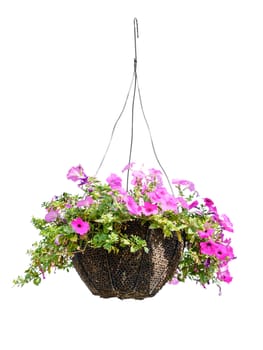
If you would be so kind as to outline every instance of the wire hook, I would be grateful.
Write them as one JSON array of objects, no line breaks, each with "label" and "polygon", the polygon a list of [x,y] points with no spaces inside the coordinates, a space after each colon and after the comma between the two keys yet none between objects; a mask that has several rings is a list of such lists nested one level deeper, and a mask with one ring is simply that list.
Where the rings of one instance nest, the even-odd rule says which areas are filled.
[{"label": "wire hook", "polygon": [[137,43],[136,38],[139,38],[138,23],[138,22],[137,18],[134,18],[134,42],[135,52],[134,65],[134,69],[136,72],[137,60]]}]

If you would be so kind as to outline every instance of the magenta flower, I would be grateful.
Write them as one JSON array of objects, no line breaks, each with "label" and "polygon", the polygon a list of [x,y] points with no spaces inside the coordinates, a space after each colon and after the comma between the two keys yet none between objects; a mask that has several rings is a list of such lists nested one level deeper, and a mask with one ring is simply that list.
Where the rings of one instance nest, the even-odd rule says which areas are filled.
[{"label": "magenta flower", "polygon": [[52,222],[56,220],[59,215],[59,211],[57,210],[51,209],[45,216],[45,220],[48,222]]},{"label": "magenta flower", "polygon": [[81,179],[86,178],[87,178],[86,173],[85,175],[84,170],[81,165],[77,165],[79,166],[73,167],[68,171],[67,175],[67,179],[69,179],[75,182]]},{"label": "magenta flower", "polygon": [[144,202],[144,204],[142,208],[142,213],[146,216],[154,215],[158,213],[158,206],[155,204],[153,204],[149,202]]},{"label": "magenta flower", "polygon": [[169,284],[176,285],[180,282],[179,281],[176,277],[173,277],[169,282]]},{"label": "magenta flower", "polygon": [[142,210],[141,206],[139,206],[133,198],[134,197],[128,196],[127,196],[125,200],[126,204],[126,206],[130,214],[135,215],[141,215]]},{"label": "magenta flower", "polygon": [[190,210],[191,209],[197,207],[197,205],[200,203],[196,200],[194,201],[190,204],[189,205],[188,209]]},{"label": "magenta flower", "polygon": [[211,228],[203,231],[198,231],[198,233],[200,237],[200,238],[205,239],[203,238],[208,238],[212,236],[214,232],[214,230],[215,229]]},{"label": "magenta flower", "polygon": [[227,283],[230,283],[232,280],[233,279],[231,275],[230,274],[229,270],[226,268],[222,269],[224,270],[219,270],[217,274],[218,279]]},{"label": "magenta flower", "polygon": [[158,187],[155,191],[147,193],[147,195],[151,201],[152,202],[156,204],[158,203],[161,205],[162,211],[167,211],[169,210],[177,212],[177,200],[163,187]]},{"label": "magenta flower", "polygon": [[72,220],[71,225],[74,231],[80,235],[84,235],[90,230],[90,226],[89,223],[84,221],[80,218],[75,218],[77,219]]},{"label": "magenta flower", "polygon": [[183,180],[173,179],[172,182],[172,184],[178,185],[182,185],[189,189],[190,191],[194,191],[195,190],[195,186],[194,186],[193,182],[191,182],[187,180]]},{"label": "magenta flower", "polygon": [[151,177],[155,182],[156,180],[156,184],[159,188],[160,185],[161,187],[163,183],[162,178],[162,174],[160,170],[157,170],[153,168],[151,169],[149,169],[149,173]]},{"label": "magenta flower", "polygon": [[217,243],[215,249],[215,256],[220,260],[225,260],[228,254],[227,249],[225,246],[219,243]]},{"label": "magenta flower", "polygon": [[172,195],[168,194],[165,197],[160,200],[160,204],[161,204],[162,211],[167,211],[172,210],[170,211],[177,212],[178,210],[178,202]]},{"label": "magenta flower", "polygon": [[215,250],[216,252],[217,245],[214,241],[210,240],[209,241],[203,242],[200,243],[200,247],[202,249],[200,249],[202,254],[211,255],[215,255]]},{"label": "magenta flower", "polygon": [[89,196],[86,197],[86,198],[77,202],[77,207],[86,206],[86,207],[90,206],[93,202],[93,198]]},{"label": "magenta flower", "polygon": [[106,180],[111,188],[113,189],[117,189],[118,190],[122,188],[122,179],[118,176],[117,175],[112,173]]},{"label": "magenta flower", "polygon": [[221,214],[222,219],[219,219],[219,222],[222,228],[227,231],[229,232],[233,232],[234,231],[233,229],[233,225],[231,221],[230,220],[227,215],[223,214],[222,216]]},{"label": "magenta flower", "polygon": [[209,211],[214,213],[215,215],[215,217],[214,217],[217,222],[218,213],[217,215],[217,209],[214,204],[214,203],[211,199],[207,198],[204,198],[204,202],[206,206],[209,210]]},{"label": "magenta flower", "polygon": [[122,173],[123,172],[127,170],[130,170],[133,166],[133,165],[136,163],[132,162],[128,164],[122,169]]},{"label": "magenta flower", "polygon": [[141,185],[143,179],[145,179],[145,175],[143,171],[133,171],[132,174],[133,178],[132,179],[131,184],[136,186],[137,185]]},{"label": "magenta flower", "polygon": [[182,197],[178,197],[177,200],[181,205],[183,208],[188,209],[188,204],[184,198]]}]

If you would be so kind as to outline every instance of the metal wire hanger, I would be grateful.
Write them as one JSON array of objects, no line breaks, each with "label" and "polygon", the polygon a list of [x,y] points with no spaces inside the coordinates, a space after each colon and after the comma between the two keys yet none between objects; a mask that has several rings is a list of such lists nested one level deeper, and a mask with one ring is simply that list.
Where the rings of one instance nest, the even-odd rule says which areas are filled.
[{"label": "metal wire hanger", "polygon": [[[144,109],[143,107],[141,94],[138,81],[137,66],[137,38],[139,38],[138,21],[135,17],[133,21],[134,31],[134,48],[135,52],[134,61],[134,69],[132,78],[126,98],[123,107],[119,116],[115,122],[113,127],[108,145],[101,161],[95,175],[96,176],[101,168],[108,152],[118,123],[124,112],[126,108],[129,97],[133,86],[132,108],[131,125],[131,130],[130,143],[128,163],[129,164],[131,163],[132,151],[133,147],[134,127],[134,112],[136,92],[138,93],[140,105],[143,117],[146,124],[147,128],[149,134],[153,152],[157,162],[166,178],[170,188],[172,194],[173,194],[173,190],[170,182],[166,172],[161,164],[157,155],[152,136],[149,124],[145,115]],[[128,191],[130,169],[128,168],[127,170],[126,189]]]}]

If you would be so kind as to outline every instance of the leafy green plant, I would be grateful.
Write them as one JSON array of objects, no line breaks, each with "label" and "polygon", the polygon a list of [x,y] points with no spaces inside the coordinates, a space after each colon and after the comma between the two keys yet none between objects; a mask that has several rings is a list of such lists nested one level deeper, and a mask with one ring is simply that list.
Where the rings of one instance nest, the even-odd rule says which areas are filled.
[{"label": "leafy green plant", "polygon": [[235,258],[230,238],[225,237],[226,233],[233,233],[233,226],[227,215],[220,215],[212,199],[200,197],[192,182],[185,180],[172,180],[176,194],[169,192],[164,185],[161,171],[152,168],[147,171],[134,169],[134,164],[129,164],[122,171],[131,171],[131,189],[124,189],[122,185],[122,178],[115,174],[111,174],[104,183],[95,177],[87,176],[81,165],[71,168],[67,174],[67,178],[77,183],[81,193],[73,195],[68,193],[63,193],[42,204],[45,212],[42,218],[32,217],[32,223],[39,233],[41,239],[33,244],[31,249],[27,251],[31,259],[31,263],[22,276],[18,276],[13,282],[16,286],[23,286],[27,283],[32,282],[38,286],[48,273],[53,272],[57,269],[69,270],[72,266],[72,257],[79,252],[84,252],[88,245],[94,249],[101,248],[116,254],[122,249],[129,247],[131,254],[143,248],[148,253],[147,241],[136,235],[128,235],[123,228],[125,223],[137,220],[153,229],[161,229],[165,238],[176,234],[180,241],[184,240],[184,250],[174,277],[170,282],[175,284],[190,279],[204,286],[215,282],[218,286],[222,281],[228,283],[232,281],[228,266],[229,262]]}]

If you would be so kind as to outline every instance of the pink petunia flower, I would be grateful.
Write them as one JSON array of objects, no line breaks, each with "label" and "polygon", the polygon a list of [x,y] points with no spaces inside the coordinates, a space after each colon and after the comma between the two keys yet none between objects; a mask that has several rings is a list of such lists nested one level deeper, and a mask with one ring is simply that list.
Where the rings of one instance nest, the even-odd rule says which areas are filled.
[{"label": "pink petunia flower", "polygon": [[214,232],[214,230],[215,229],[211,228],[203,231],[198,231],[198,233],[200,237],[201,239],[202,237],[202,239],[211,237]]},{"label": "pink petunia flower", "polygon": [[135,215],[141,215],[142,210],[141,206],[137,204],[135,200],[134,200],[132,196],[128,196],[125,198],[126,206],[130,214]]},{"label": "pink petunia flower", "polygon": [[48,222],[52,222],[56,220],[59,215],[59,211],[57,210],[51,209],[45,216],[45,220]]},{"label": "pink petunia flower", "polygon": [[120,194],[125,195],[126,195],[126,191],[122,188],[122,179],[118,176],[117,175],[112,173],[106,180],[111,188],[114,190],[117,190]]},{"label": "pink petunia flower", "polygon": [[158,213],[158,206],[155,204],[153,204],[149,202],[144,202],[144,204],[142,208],[142,213],[146,216],[154,215]]},{"label": "pink petunia flower", "polygon": [[218,279],[227,283],[230,283],[232,280],[233,279],[231,275],[230,274],[229,270],[226,268],[222,269],[224,270],[219,270],[217,274]]},{"label": "pink petunia flower", "polygon": [[190,210],[191,209],[197,207],[197,205],[200,203],[196,200],[194,201],[190,204],[189,205],[188,209]]},{"label": "pink petunia flower", "polygon": [[214,219],[217,221],[218,216],[217,211],[217,209],[212,200],[208,198],[204,198],[203,200],[204,200],[205,205],[209,210],[210,212],[214,213]]},{"label": "pink petunia flower", "polygon": [[189,189],[190,191],[194,191],[195,189],[195,184],[194,186],[193,182],[187,180],[183,180],[173,179],[172,182],[172,184],[178,185],[182,185]]},{"label": "pink petunia flower", "polygon": [[80,235],[84,235],[90,230],[90,226],[89,223],[84,221],[80,218],[75,218],[77,219],[72,220],[71,225],[74,231]]},{"label": "pink petunia flower", "polygon": [[173,277],[169,282],[169,284],[176,285],[180,282],[179,281],[176,277]]},{"label": "pink petunia flower", "polygon": [[130,170],[134,165],[136,163],[132,162],[128,164],[122,169],[122,173],[123,172],[127,170]]},{"label": "pink petunia flower", "polygon": [[85,175],[84,170],[81,165],[77,165],[79,166],[73,167],[68,171],[67,175],[67,179],[69,179],[75,182],[81,179],[86,178],[87,178],[86,173]]},{"label": "pink petunia flower", "polygon": [[234,231],[233,229],[233,225],[228,216],[224,214],[219,218],[219,222],[222,228],[227,231],[229,232],[233,232]]},{"label": "pink petunia flower", "polygon": [[88,196],[86,198],[77,202],[77,207],[86,206],[86,207],[90,206],[93,202],[93,198]]},{"label": "pink petunia flower", "polygon": [[188,209],[189,208],[188,204],[184,198],[182,197],[177,197],[177,201],[180,203],[183,208]]},{"label": "pink petunia flower", "polygon": [[210,240],[209,240],[205,242],[201,242],[200,245],[200,249],[202,254],[211,255],[215,255],[215,251],[217,247],[217,245],[214,241]]},{"label": "pink petunia flower", "polygon": [[219,243],[217,243],[215,249],[215,253],[214,255],[220,260],[225,260],[228,254],[227,253],[227,248],[223,245]]}]

